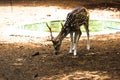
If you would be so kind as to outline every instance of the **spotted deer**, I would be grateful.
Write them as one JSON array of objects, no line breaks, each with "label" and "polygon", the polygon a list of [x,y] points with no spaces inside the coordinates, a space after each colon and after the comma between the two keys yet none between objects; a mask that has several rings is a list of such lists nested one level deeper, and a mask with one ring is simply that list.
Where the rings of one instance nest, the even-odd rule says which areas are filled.
[{"label": "spotted deer", "polygon": [[67,17],[64,25],[62,24],[61,23],[62,27],[62,28],[60,32],[56,38],[53,37],[51,28],[47,25],[49,24],[46,24],[49,29],[51,34],[51,38],[54,48],[55,52],[54,50],[55,54],[57,54],[59,52],[61,44],[64,38],[69,34],[70,34],[71,41],[70,44],[70,48],[69,53],[74,53],[72,54],[77,55],[77,48],[79,39],[82,33],[80,27],[82,25],[84,25],[85,29],[87,33],[87,48],[89,51],[90,47],[89,32],[89,14],[88,10],[84,7],[78,7],[74,9],[74,10],[67,14]]}]

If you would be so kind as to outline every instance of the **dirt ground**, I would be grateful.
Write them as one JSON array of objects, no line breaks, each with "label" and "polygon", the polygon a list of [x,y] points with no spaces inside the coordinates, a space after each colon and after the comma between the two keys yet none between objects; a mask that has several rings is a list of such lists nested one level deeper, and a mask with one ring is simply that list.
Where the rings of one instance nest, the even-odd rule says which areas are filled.
[{"label": "dirt ground", "polygon": [[[20,14],[22,15],[24,14],[22,13],[15,13],[17,11],[18,7],[14,8],[14,16],[18,16],[18,17],[11,20],[11,16],[8,15],[7,18],[5,14],[2,18],[4,18],[5,22],[1,22],[0,35],[0,80],[120,80],[120,32],[119,32],[112,34],[100,35],[96,35],[90,36],[91,43],[91,47],[90,51],[87,51],[86,46],[86,36],[82,36],[79,42],[78,49],[78,53],[77,57],[74,57],[73,54],[68,54],[69,48],[69,38],[67,37],[64,39],[61,48],[60,53],[57,55],[54,54],[53,51],[54,50],[49,36],[43,37],[28,36],[18,35],[2,35],[9,24],[10,25],[17,25],[18,21],[22,22],[27,21],[27,18],[23,19],[23,16],[21,18]],[[105,8],[90,9],[92,15],[94,14],[96,18],[100,18],[100,17],[104,12],[104,18],[116,19],[120,18],[119,10],[116,8],[112,8],[109,7]],[[38,21],[43,19],[42,17],[38,17],[37,13],[34,13],[29,15],[34,15],[32,19],[31,18],[29,23],[33,21],[34,20]],[[50,15],[46,14],[45,13],[44,19],[45,19],[55,14],[50,13]],[[107,15],[109,12],[110,14],[105,17],[106,13]],[[95,17],[94,16],[92,17],[91,15],[91,19]],[[19,7],[21,11],[22,9],[24,9]],[[25,14],[24,16],[29,16]],[[65,12],[65,15],[68,11],[68,9],[67,12]],[[59,9],[60,11],[60,8],[56,8]],[[29,11],[29,10],[30,9],[26,10]],[[6,18],[3,17],[5,16]]]},{"label": "dirt ground", "polygon": [[91,36],[91,47],[90,51],[87,51],[86,48],[86,37],[82,37],[80,41],[79,42],[78,54],[76,58],[73,57],[73,54],[68,54],[69,46],[69,38],[66,38],[63,42],[62,46],[61,47],[61,52],[57,55],[53,54],[53,48],[51,43],[48,38],[44,40],[46,41],[39,43],[0,43],[0,80],[119,80],[120,78],[120,43],[120,33],[116,33],[116,34],[105,35],[95,36]]}]

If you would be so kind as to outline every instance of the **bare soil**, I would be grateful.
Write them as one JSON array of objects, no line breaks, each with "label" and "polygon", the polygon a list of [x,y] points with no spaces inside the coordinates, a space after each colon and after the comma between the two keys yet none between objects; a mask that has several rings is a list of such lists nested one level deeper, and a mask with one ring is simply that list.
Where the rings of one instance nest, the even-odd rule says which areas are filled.
[{"label": "bare soil", "polygon": [[[18,35],[20,36],[10,35],[2,35],[6,29],[8,25],[16,25],[17,22],[22,22],[27,21],[26,17],[25,20],[19,14],[23,15],[23,13],[16,13],[17,14],[13,16],[17,16],[20,18],[14,18],[15,22],[13,20],[9,20],[11,19],[10,13],[6,18],[2,19],[6,21],[1,22],[0,35],[0,80],[120,80],[120,32],[115,33],[113,34],[99,35],[95,35],[90,37],[91,41],[91,47],[90,51],[87,51],[86,46],[86,36],[82,36],[79,42],[78,49],[78,54],[75,58],[72,54],[68,54],[69,48],[69,38],[67,37],[64,39],[61,48],[60,53],[57,55],[54,54],[53,51],[54,50],[51,42],[49,37],[42,37],[26,36]],[[105,15],[109,13],[111,14],[103,17],[105,18],[109,18],[114,19],[112,18],[119,19],[120,17],[119,10],[116,8],[106,7],[108,8],[103,8],[91,9],[91,13],[92,13],[98,18],[105,13]],[[39,16],[40,19],[36,18],[36,19],[33,18],[30,22],[33,20],[40,20],[44,18],[40,17]],[[30,14],[31,16],[36,17],[37,17],[37,13],[33,13],[35,14]],[[18,10],[18,6],[17,8],[14,8],[14,14]],[[48,14],[44,19],[49,18]],[[31,12],[28,13],[32,12],[28,9],[24,9]],[[51,12],[50,16],[54,15]],[[67,9],[72,9],[68,7],[67,7]],[[75,7],[75,1],[74,3],[73,7],[74,5]],[[19,10],[23,9],[19,7],[20,8]],[[101,14],[100,12],[104,11]],[[60,11],[60,8],[56,8],[59,9]],[[77,1],[76,4],[78,4]],[[104,12],[108,11],[107,12],[107,13]],[[34,9],[36,8],[31,8]],[[5,20],[7,19],[8,21]]]},{"label": "bare soil", "polygon": [[[51,41],[50,42],[48,38],[45,38],[43,42],[37,43],[2,43],[1,41],[0,46],[0,80],[57,80],[55,79],[60,80],[119,80],[120,78],[120,43],[120,33],[116,33],[116,34],[103,35],[95,36],[91,36],[91,47],[90,51],[87,51],[86,48],[86,38],[85,36],[81,37],[81,39],[79,42],[78,54],[77,57],[74,57],[73,54],[68,54],[69,48],[69,38],[65,38],[61,47],[61,52],[57,55],[56,56],[53,52],[53,49]],[[16,37],[19,38],[21,37]]]}]

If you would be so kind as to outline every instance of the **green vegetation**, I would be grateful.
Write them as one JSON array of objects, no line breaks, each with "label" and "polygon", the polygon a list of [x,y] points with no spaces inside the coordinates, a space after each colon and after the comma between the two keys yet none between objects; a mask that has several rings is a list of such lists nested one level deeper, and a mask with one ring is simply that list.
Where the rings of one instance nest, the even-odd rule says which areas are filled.
[{"label": "green vegetation", "polygon": [[[64,25],[64,20],[59,20],[55,21],[51,21],[38,23],[31,24],[27,24],[22,26],[22,29],[26,30],[37,31],[42,31],[40,30],[48,32],[49,30],[46,25],[46,23],[50,26],[53,32],[59,32],[60,31],[62,26],[61,25],[62,22]],[[120,29],[119,26],[120,26],[120,22],[112,21],[98,20],[90,20],[89,25],[90,32],[95,32],[104,31],[108,30],[107,31],[115,29]],[[81,26],[81,29],[84,33],[85,31],[84,26]],[[20,29],[21,29],[21,26],[17,27]]]}]

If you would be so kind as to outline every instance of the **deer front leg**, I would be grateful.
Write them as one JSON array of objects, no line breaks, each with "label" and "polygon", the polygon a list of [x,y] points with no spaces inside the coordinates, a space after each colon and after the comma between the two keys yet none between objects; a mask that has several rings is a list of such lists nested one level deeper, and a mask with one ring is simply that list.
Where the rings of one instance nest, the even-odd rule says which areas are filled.
[{"label": "deer front leg", "polygon": [[73,53],[75,57],[77,54],[77,52],[78,42],[81,35],[81,30],[80,30],[76,32],[75,31],[74,42],[74,47],[73,48],[74,52]]},{"label": "deer front leg", "polygon": [[70,48],[69,53],[73,53],[74,49],[73,51],[73,32],[70,32],[70,37],[71,39],[70,44]]}]

